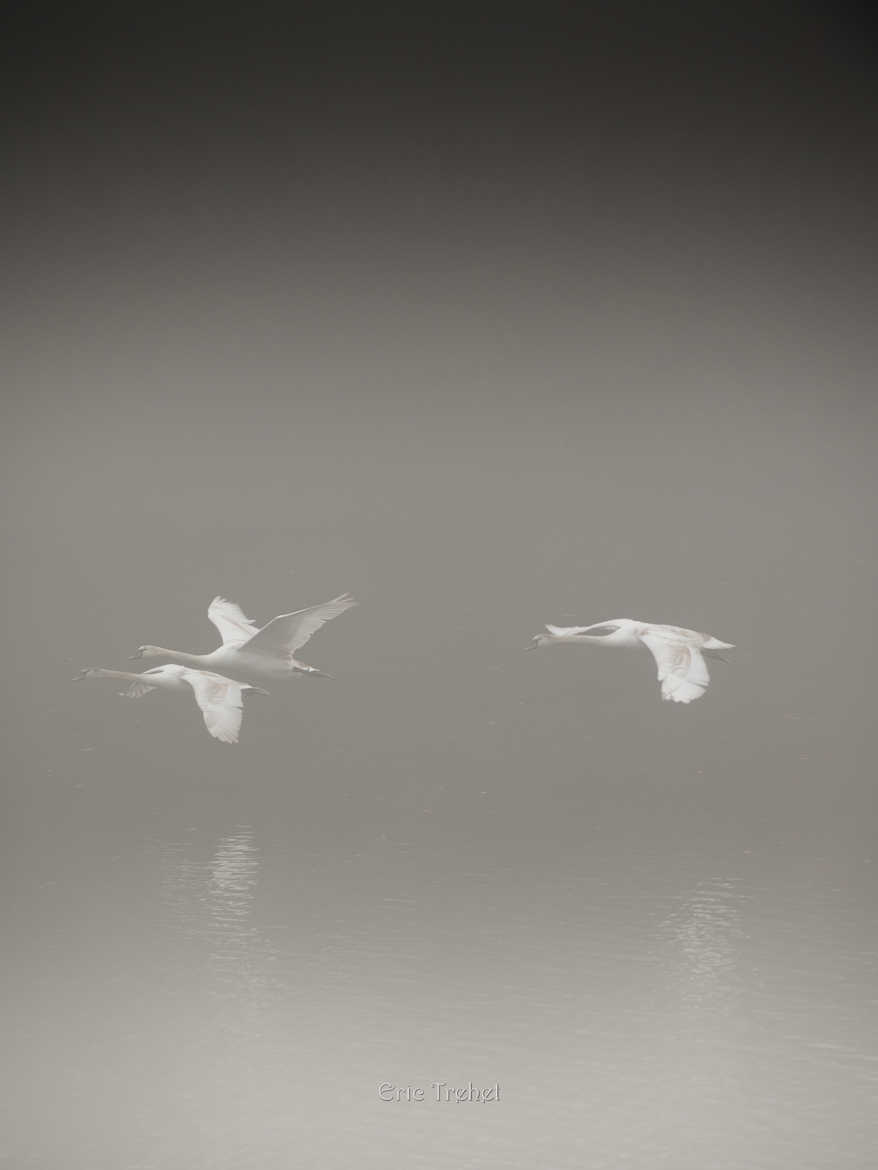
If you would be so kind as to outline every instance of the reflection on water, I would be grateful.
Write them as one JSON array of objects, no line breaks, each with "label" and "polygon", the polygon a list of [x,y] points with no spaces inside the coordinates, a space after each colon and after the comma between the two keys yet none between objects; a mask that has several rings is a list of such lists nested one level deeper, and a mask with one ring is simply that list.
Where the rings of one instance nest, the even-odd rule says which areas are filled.
[{"label": "reflection on water", "polygon": [[[307,1148],[315,1166],[423,1166],[432,1170],[554,1169],[632,1170],[861,1170],[878,1071],[868,1036],[875,1023],[869,867],[844,855],[777,872],[777,856],[684,842],[654,818],[626,808],[630,849],[606,848],[597,801],[593,829],[581,818],[576,839],[564,838],[578,789],[554,796],[551,852],[519,833],[514,854],[501,836],[475,829],[467,777],[448,777],[428,817],[412,802],[369,821],[330,802],[301,817],[301,790],[264,794],[253,822],[193,787],[185,821],[176,809],[146,842],[95,838],[93,852],[74,848],[84,837],[83,822],[69,838],[68,880],[40,886],[40,913],[58,913],[45,936],[64,934],[63,963],[45,963],[42,982],[26,990],[29,1041],[39,1057],[40,1108],[62,1119],[58,1138],[45,1132],[40,1170],[66,1165],[103,1170],[287,1170]],[[380,1082],[427,1087],[436,1081],[502,1085],[498,1108],[384,1104],[376,1096]],[[517,795],[510,784],[489,794],[492,822]],[[25,1150],[39,1122],[27,1117],[19,1148]],[[100,1092],[101,1124],[88,1113]],[[80,1153],[65,1162],[72,1132]]]},{"label": "reflection on water", "polygon": [[[179,1095],[195,1123],[197,1136],[191,1135],[190,1166],[248,1167],[254,1132],[263,1132],[270,1143],[271,1118],[282,1110],[285,1078],[271,1043],[273,1013],[277,1010],[281,985],[275,973],[278,956],[272,941],[255,921],[256,898],[262,876],[262,858],[253,827],[240,824],[209,847],[193,832],[188,840],[166,843],[159,846],[159,876],[161,907],[171,963],[167,978],[180,997],[175,1019],[175,1074]],[[153,1163],[162,1170],[174,1160],[174,1153],[168,1149]]]},{"label": "reflection on water", "polygon": [[663,958],[678,987],[682,1004],[694,1012],[729,1013],[740,991],[739,946],[744,933],[741,923],[742,906],[751,899],[743,889],[740,879],[724,878],[701,881],[690,892],[680,895],[674,908],[659,925],[657,933],[663,950]]},{"label": "reflection on water", "polygon": [[274,972],[277,956],[272,943],[254,922],[254,902],[260,879],[262,860],[251,826],[241,825],[218,840],[208,858],[200,858],[194,841],[165,843],[160,848],[160,897],[166,923],[184,944],[195,944],[203,953],[205,991],[222,1010],[221,1025],[225,1031],[234,1030],[251,1034],[278,984]]}]

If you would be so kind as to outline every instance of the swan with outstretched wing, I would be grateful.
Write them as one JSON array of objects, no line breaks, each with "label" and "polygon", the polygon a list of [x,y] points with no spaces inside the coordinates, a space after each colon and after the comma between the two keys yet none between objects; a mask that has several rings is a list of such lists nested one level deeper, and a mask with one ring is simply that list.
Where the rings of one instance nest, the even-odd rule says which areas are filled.
[{"label": "swan with outstretched wing", "polygon": [[704,656],[721,657],[719,651],[733,648],[734,644],[724,642],[710,635],[680,627],[647,623],[629,619],[612,619],[589,626],[566,626],[546,625],[545,632],[534,637],[531,649],[540,646],[560,644],[586,644],[613,647],[634,647],[642,645],[649,649],[656,663],[662,698],[672,702],[688,703],[702,696],[711,680]]},{"label": "swan with outstretched wing", "polygon": [[274,681],[305,675],[329,678],[324,672],[297,659],[296,654],[324,624],[357,604],[349,594],[343,594],[329,601],[275,617],[260,629],[247,618],[238,605],[221,597],[215,597],[208,610],[208,616],[218,630],[223,641],[220,647],[208,654],[194,654],[152,645],[142,645],[132,659],[161,657],[183,666],[214,672],[243,681],[254,679]]},{"label": "swan with outstretched wing", "polygon": [[86,678],[111,678],[129,682],[129,686],[120,694],[130,698],[139,698],[154,689],[192,693],[201,711],[205,725],[210,735],[224,743],[237,743],[243,716],[243,693],[248,692],[268,694],[263,688],[240,682],[213,673],[192,669],[178,664],[168,664],[153,668],[140,674],[103,668],[85,668],[73,681],[79,681]]}]

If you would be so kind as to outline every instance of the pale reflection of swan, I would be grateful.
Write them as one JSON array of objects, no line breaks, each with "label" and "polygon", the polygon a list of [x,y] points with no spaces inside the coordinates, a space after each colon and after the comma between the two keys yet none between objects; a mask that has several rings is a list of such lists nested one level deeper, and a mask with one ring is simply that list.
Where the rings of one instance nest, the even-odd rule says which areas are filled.
[{"label": "pale reflection of swan", "polygon": [[[261,927],[258,897],[264,859],[250,824],[229,825],[219,838],[192,828],[188,839],[157,842],[161,890],[161,920],[165,936],[158,957],[171,998],[174,1033],[166,1070],[188,1119],[199,1126],[198,1158],[189,1158],[188,1166],[237,1167],[290,1166],[289,1152],[301,1135],[290,1132],[300,1120],[291,1083],[297,1060],[308,1077],[309,1042],[299,1027],[295,1035],[286,1032],[290,1015],[296,1016],[294,1000],[273,935],[283,924]],[[177,1165],[180,1160],[176,1149],[162,1165]]]},{"label": "pale reflection of swan", "polygon": [[733,998],[737,984],[738,946],[743,936],[741,921],[741,905],[747,900],[736,879],[715,879],[698,883],[695,889],[680,899],[679,904],[661,923],[660,932],[673,947],[674,954],[673,965],[677,972],[684,1001],[694,1008],[708,1008],[714,1012]]},{"label": "pale reflection of swan", "polygon": [[347,593],[328,601],[291,613],[277,616],[260,629],[246,617],[238,605],[220,597],[214,598],[208,610],[208,616],[219,631],[224,643],[209,654],[193,654],[151,645],[142,645],[132,658],[162,657],[192,668],[218,672],[241,681],[289,679],[301,674],[327,677],[323,672],[296,659],[295,654],[325,623],[357,604]]},{"label": "pale reflection of swan", "polygon": [[122,693],[125,697],[138,698],[155,689],[192,693],[202,712],[205,725],[210,735],[224,743],[237,743],[243,714],[242,692],[269,693],[262,688],[240,683],[219,675],[175,665],[165,665],[140,673],[128,672],[102,668],[85,668],[73,681],[91,677],[119,679],[131,682],[130,686]]},{"label": "pale reflection of swan", "polygon": [[201,940],[207,947],[206,959],[212,982],[211,992],[219,1000],[234,1000],[245,1013],[255,1012],[276,980],[274,973],[275,951],[253,920],[254,901],[261,874],[261,856],[251,826],[240,825],[217,841],[209,861],[195,861],[186,845],[172,844],[162,846],[162,900],[175,928],[189,940]]},{"label": "pale reflection of swan", "polygon": [[718,651],[733,648],[734,644],[726,643],[710,635],[675,626],[651,624],[624,618],[610,620],[593,625],[564,627],[545,625],[546,633],[535,636],[531,649],[541,646],[566,643],[601,645],[611,647],[634,647],[644,644],[650,651],[657,663],[662,699],[687,704],[703,695],[711,679],[703,656],[719,656]]}]

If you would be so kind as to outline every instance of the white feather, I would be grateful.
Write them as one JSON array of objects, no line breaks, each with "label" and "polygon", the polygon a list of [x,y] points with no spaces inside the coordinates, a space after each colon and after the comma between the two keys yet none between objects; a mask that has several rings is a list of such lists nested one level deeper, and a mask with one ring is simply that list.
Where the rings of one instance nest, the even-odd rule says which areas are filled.
[{"label": "white feather", "polygon": [[177,664],[169,664],[138,674],[101,668],[92,668],[82,671],[78,678],[101,677],[126,680],[131,684],[126,692],[121,692],[128,697],[137,698],[153,689],[192,693],[202,713],[207,730],[215,738],[226,743],[237,743],[242,719],[242,692],[255,688],[217,674],[193,669]]},{"label": "white feather", "polygon": [[241,681],[287,679],[301,673],[318,675],[323,672],[296,660],[295,654],[324,624],[357,604],[349,594],[343,594],[326,602],[276,617],[259,630],[246,618],[239,606],[221,597],[214,598],[207,614],[219,630],[224,640],[222,645],[208,654],[196,654],[155,646],[142,646],[134,657],[161,657],[183,666],[218,674]]},{"label": "white feather", "polygon": [[238,645],[249,640],[258,630],[258,626],[245,616],[239,605],[217,595],[212,601],[208,610],[208,617],[218,630],[220,634],[224,645]]},{"label": "white feather", "polygon": [[733,644],[723,642],[710,635],[680,627],[647,623],[624,618],[611,620],[584,627],[580,626],[564,627],[546,625],[547,634],[535,637],[536,646],[559,643],[599,645],[609,647],[629,647],[643,644],[650,650],[656,662],[662,698],[672,702],[688,703],[700,697],[709,685],[710,677],[702,651],[733,648]]}]

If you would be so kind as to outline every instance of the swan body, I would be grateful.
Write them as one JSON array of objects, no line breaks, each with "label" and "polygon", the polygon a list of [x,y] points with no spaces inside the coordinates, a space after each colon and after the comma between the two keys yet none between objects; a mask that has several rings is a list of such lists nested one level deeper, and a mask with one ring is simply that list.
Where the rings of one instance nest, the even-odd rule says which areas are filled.
[{"label": "swan body", "polygon": [[651,651],[657,666],[662,698],[669,701],[688,703],[704,694],[710,679],[704,655],[717,656],[720,650],[733,648],[734,644],[724,642],[710,635],[677,626],[653,624],[624,618],[605,621],[594,625],[565,627],[546,625],[546,633],[535,636],[531,649],[540,646],[566,643],[600,645],[610,647],[633,647],[644,645]]},{"label": "swan body", "polygon": [[120,694],[130,698],[138,698],[155,689],[192,693],[203,715],[205,725],[211,736],[225,743],[237,743],[243,714],[243,692],[268,693],[263,688],[235,681],[217,674],[192,669],[176,664],[168,664],[138,673],[99,668],[86,668],[73,681],[91,677],[112,678],[130,682],[128,688]]},{"label": "swan body", "polygon": [[254,679],[271,681],[284,680],[301,675],[329,677],[316,668],[298,660],[294,655],[325,623],[358,603],[350,595],[344,594],[329,601],[291,613],[277,616],[260,628],[247,618],[237,604],[220,597],[213,598],[208,610],[208,617],[218,630],[223,644],[209,654],[193,654],[151,645],[141,646],[132,658],[163,657],[183,666],[216,673],[245,682]]}]

